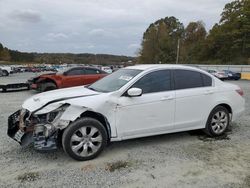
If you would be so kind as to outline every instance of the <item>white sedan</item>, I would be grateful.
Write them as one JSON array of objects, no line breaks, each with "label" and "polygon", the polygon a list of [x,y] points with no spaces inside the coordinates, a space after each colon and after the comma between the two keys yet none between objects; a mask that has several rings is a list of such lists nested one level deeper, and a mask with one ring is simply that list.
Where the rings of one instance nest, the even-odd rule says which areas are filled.
[{"label": "white sedan", "polygon": [[121,69],[91,85],[64,89],[42,93],[34,96],[26,100],[22,106],[22,109],[16,112],[9,117],[8,126],[8,135],[24,146],[33,143],[36,150],[52,150],[57,148],[58,142],[61,142],[64,150],[68,155],[77,160],[87,160],[95,158],[105,147],[109,142],[183,131],[201,129],[210,136],[221,136],[227,129],[230,122],[235,120],[244,110],[245,101],[243,97],[243,92],[238,86],[220,81],[212,75],[202,70],[193,67],[173,65],[139,65]]}]

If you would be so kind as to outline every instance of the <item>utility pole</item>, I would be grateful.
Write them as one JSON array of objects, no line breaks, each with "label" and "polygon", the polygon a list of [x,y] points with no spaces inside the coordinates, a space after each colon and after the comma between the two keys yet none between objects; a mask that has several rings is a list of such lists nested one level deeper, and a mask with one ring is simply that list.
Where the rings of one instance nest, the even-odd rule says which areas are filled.
[{"label": "utility pole", "polygon": [[180,39],[178,39],[177,48],[177,52],[176,63],[177,65],[179,61],[179,57],[180,45]]}]

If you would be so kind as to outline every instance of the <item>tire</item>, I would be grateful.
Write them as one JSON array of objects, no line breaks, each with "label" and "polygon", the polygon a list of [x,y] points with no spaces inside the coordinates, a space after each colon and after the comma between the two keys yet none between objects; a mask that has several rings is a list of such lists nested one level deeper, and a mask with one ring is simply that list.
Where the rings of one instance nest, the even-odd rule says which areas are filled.
[{"label": "tire", "polygon": [[3,77],[4,76],[9,76],[9,75],[8,71],[4,70],[2,72]]},{"label": "tire", "polygon": [[230,120],[229,112],[228,111],[225,107],[221,106],[216,106],[212,111],[209,116],[206,125],[206,129],[205,127],[204,131],[208,136],[215,137],[223,135],[227,130],[229,126]]},{"label": "tire", "polygon": [[40,87],[40,91],[43,92],[49,91],[57,89],[57,86],[52,82],[45,82],[47,83],[42,83]]},{"label": "tire", "polygon": [[84,161],[92,159],[98,156],[106,146],[108,138],[106,129],[105,128],[98,120],[91,118],[82,118],[74,122],[66,128],[63,134],[62,139],[62,145],[65,152],[71,157],[76,160],[80,161]]}]

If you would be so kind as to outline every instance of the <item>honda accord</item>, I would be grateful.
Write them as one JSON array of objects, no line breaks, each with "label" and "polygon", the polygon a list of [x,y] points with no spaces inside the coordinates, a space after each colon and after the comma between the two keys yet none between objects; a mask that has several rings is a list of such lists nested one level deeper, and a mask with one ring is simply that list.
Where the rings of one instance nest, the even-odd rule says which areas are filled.
[{"label": "honda accord", "polygon": [[232,120],[233,122],[244,110],[245,101],[243,97],[243,91],[236,85],[223,82],[205,71],[193,67],[176,65],[138,65],[121,69],[105,77],[90,85],[56,90],[35,95],[28,99],[23,103],[22,108],[10,116],[8,120],[8,135],[23,146],[25,146],[32,143],[35,149],[45,151],[57,149],[58,143],[62,143],[63,149],[68,155],[77,160],[89,160],[97,157],[109,142],[183,131],[201,129],[209,136],[214,137],[224,134]]}]

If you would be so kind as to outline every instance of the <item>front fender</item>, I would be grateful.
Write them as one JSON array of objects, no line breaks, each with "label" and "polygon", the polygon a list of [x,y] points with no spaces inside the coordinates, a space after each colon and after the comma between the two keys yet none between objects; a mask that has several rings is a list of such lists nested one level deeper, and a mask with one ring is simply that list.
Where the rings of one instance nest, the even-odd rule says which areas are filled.
[{"label": "front fender", "polygon": [[39,109],[33,113],[36,115],[44,114],[49,113],[55,110],[65,104],[68,104],[64,101],[60,101],[60,102],[53,103],[46,106],[40,109]]}]

